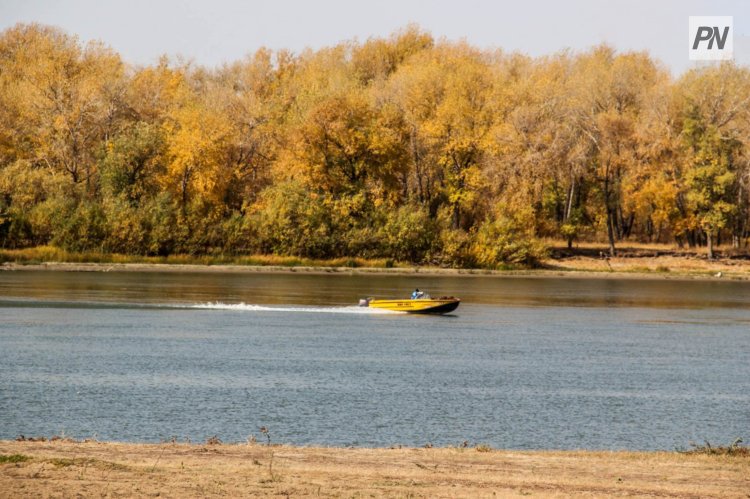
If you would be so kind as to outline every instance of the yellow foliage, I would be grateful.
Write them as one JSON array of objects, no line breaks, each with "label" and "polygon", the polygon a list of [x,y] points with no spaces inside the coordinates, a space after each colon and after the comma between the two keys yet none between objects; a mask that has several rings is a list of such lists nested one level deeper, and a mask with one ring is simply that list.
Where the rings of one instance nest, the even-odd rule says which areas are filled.
[{"label": "yellow foliage", "polygon": [[[99,43],[85,43],[57,28],[31,24],[15,26],[0,33],[0,236],[9,246],[54,241],[82,248],[116,248],[147,253],[241,251],[294,252],[320,256],[339,254],[388,256],[387,251],[413,259],[431,258],[449,265],[498,265],[508,261],[534,261],[536,237],[594,238],[615,243],[628,238],[699,243],[714,234],[741,244],[750,222],[750,121],[749,117],[750,69],[729,63],[692,70],[675,81],[657,60],[642,52],[619,53],[605,44],[582,52],[564,51],[544,58],[475,48],[464,42],[437,41],[414,25],[387,36],[296,53],[262,49],[242,60],[214,69],[162,59],[151,67],[127,67],[116,53]],[[419,238],[402,236],[420,225]]]},{"label": "yellow foliage", "polygon": [[187,102],[170,113],[170,119],[165,122],[164,127],[167,138],[168,162],[166,172],[161,181],[163,188],[172,192],[185,204],[193,193],[214,203],[220,203],[231,177],[224,162],[230,137],[231,129],[226,117],[202,106],[196,102]]}]

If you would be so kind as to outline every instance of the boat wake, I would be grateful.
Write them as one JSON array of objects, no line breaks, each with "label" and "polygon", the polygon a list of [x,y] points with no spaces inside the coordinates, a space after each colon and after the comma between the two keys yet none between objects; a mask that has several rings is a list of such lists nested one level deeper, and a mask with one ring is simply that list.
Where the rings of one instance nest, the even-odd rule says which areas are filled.
[{"label": "boat wake", "polygon": [[28,298],[14,298],[10,299],[0,298],[0,309],[7,307],[38,308],[83,309],[134,309],[138,310],[191,309],[221,310],[247,312],[323,313],[334,314],[365,314],[367,315],[400,313],[387,310],[353,305],[349,306],[313,306],[291,305],[263,305],[240,303],[209,302],[201,303],[137,303],[43,300]]},{"label": "boat wake", "polygon": [[392,314],[397,312],[381,309],[356,306],[340,306],[336,307],[324,306],[287,306],[285,305],[273,306],[239,303],[208,302],[193,305],[189,308],[202,309],[227,310],[249,312],[287,312],[310,313],[347,314]]}]

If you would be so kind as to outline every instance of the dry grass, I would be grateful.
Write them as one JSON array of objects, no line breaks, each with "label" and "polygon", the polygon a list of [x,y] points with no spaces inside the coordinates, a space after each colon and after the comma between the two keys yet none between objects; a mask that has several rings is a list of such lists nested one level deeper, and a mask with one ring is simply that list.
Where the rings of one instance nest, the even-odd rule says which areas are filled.
[{"label": "dry grass", "polygon": [[543,265],[548,269],[577,272],[657,274],[666,277],[670,275],[681,276],[734,278],[745,279],[750,278],[750,256],[747,251],[737,250],[728,246],[716,248],[717,257],[712,260],[707,260],[705,248],[680,248],[675,245],[635,243],[623,243],[617,246],[617,257],[607,257],[608,249],[607,244],[597,243],[579,243],[570,251],[562,241],[546,241],[551,250],[551,257],[544,261]]},{"label": "dry grass", "polygon": [[378,449],[340,449],[253,445],[221,445],[84,443],[58,442],[5,442],[0,442],[0,455],[23,455],[30,459],[0,464],[0,495],[6,497],[107,497],[130,496],[189,497],[225,496],[232,497],[264,496],[281,497],[509,497],[524,496],[547,497],[747,497],[750,490],[750,458],[737,456],[669,453],[599,452],[574,451],[560,452],[478,451],[472,448]]},{"label": "dry grass", "polygon": [[71,252],[52,246],[40,246],[31,248],[17,249],[0,249],[0,263],[5,262],[20,264],[37,264],[49,262],[83,263],[124,264],[226,265],[243,265],[291,267],[303,266],[314,267],[346,267],[357,268],[362,267],[383,268],[393,265],[390,261],[383,259],[346,258],[326,259],[314,259],[289,256],[267,255],[190,255],[178,254],[166,256],[151,256],[118,254],[95,252]]},{"label": "dry grass", "polygon": [[[616,249],[626,248],[646,250],[677,251],[693,251],[697,253],[705,253],[705,248],[696,248],[692,249],[686,248],[679,248],[678,244],[654,243],[642,243],[635,241],[621,241],[616,243]],[[605,241],[575,241],[573,245],[573,250],[592,249],[608,249],[608,243]],[[567,248],[567,242],[564,240],[547,238],[542,240],[545,246],[552,248]],[[728,248],[726,245],[721,248]]]},{"label": "dry grass", "polygon": [[[606,259],[597,257],[577,256],[561,259],[549,259],[543,262],[546,268],[561,271],[614,273],[643,273],[668,275],[699,276],[709,277],[714,276],[728,278],[750,278],[750,260],[718,259],[709,261],[705,259],[664,255],[656,257],[615,257]],[[717,276],[720,271],[721,275]]]},{"label": "dry grass", "polygon": [[0,250],[0,269],[91,271],[131,271],[168,270],[204,272],[242,271],[285,272],[343,272],[408,274],[413,273],[443,275],[548,275],[577,277],[646,276],[661,278],[684,277],[706,279],[750,279],[750,254],[727,247],[717,249],[719,258],[707,261],[704,249],[680,249],[675,246],[654,244],[623,244],[618,247],[618,256],[611,258],[602,256],[608,251],[606,245],[599,243],[581,243],[569,251],[562,241],[547,241],[551,256],[543,261],[540,269],[491,270],[481,269],[453,269],[434,267],[419,267],[383,259],[345,258],[322,260],[271,255],[230,256],[224,255],[175,255],[159,257],[97,253],[72,253],[50,246],[13,250]]},{"label": "dry grass", "polygon": [[704,445],[691,444],[691,449],[682,452],[689,454],[723,455],[750,458],[750,448],[739,444],[743,443],[741,438],[737,438],[730,446],[712,446],[707,440]]}]

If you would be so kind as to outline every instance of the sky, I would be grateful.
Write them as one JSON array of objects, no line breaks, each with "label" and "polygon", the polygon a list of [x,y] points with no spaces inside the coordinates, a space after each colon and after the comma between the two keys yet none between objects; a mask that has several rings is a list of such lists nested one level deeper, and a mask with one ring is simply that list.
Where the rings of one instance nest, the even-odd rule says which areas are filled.
[{"label": "sky", "polygon": [[477,47],[488,49],[500,48],[509,52],[517,51],[533,56],[549,55],[565,49],[580,51],[601,43],[608,43],[619,51],[647,50],[676,76],[697,64],[688,60],[688,17],[692,15],[729,15],[734,17],[735,62],[750,66],[750,0],[579,0],[557,1],[527,0],[504,1],[454,0],[370,0],[278,0],[270,1],[248,0],[0,0],[0,30],[22,23],[35,22],[57,26],[85,41],[100,40],[114,49],[128,62],[137,65],[154,64],[161,55],[181,56],[198,64],[211,67],[238,60],[262,47],[300,52],[307,47],[315,49],[354,39],[364,41],[371,37],[383,37],[411,23],[415,23],[438,39],[465,40]]}]

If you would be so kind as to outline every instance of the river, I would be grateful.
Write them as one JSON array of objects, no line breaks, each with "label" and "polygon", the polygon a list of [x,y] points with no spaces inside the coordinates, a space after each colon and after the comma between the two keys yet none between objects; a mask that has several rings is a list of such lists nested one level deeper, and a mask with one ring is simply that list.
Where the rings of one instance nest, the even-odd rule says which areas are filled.
[{"label": "river", "polygon": [[[0,271],[0,438],[62,434],[76,438],[124,441],[203,440],[215,434],[226,443],[244,441],[266,426],[273,442],[298,445],[361,446],[484,445],[512,449],[596,449],[671,450],[706,441],[726,445],[738,437],[750,437],[750,282],[727,281],[607,279],[533,277],[312,274]],[[451,316],[415,316],[380,312],[354,306],[361,296],[403,297],[416,287],[438,295],[460,295],[463,304]]]}]

